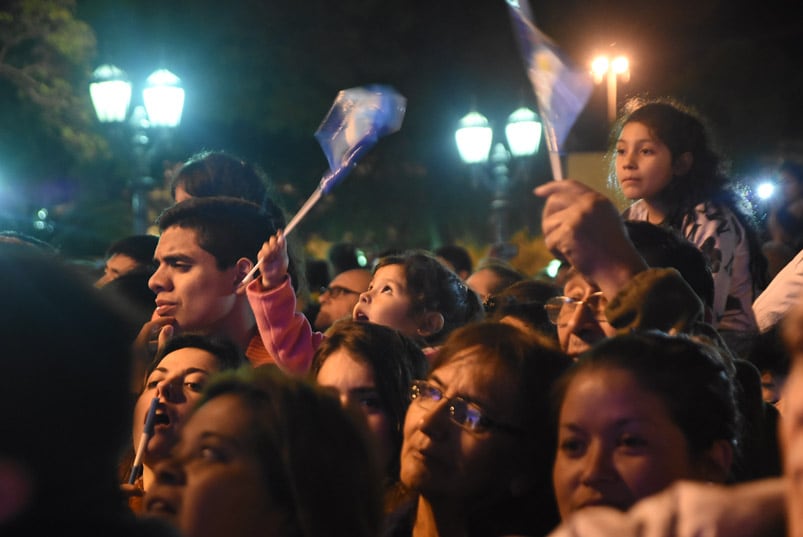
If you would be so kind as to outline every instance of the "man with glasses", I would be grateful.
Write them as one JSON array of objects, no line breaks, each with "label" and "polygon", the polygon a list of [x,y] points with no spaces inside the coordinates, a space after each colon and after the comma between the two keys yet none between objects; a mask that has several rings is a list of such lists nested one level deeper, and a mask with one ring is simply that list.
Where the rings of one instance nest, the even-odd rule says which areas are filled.
[{"label": "man with glasses", "polygon": [[564,288],[564,296],[555,297],[548,300],[545,306],[550,321],[557,326],[558,338],[562,349],[571,356],[577,356],[599,340],[615,335],[616,331],[608,321],[605,312],[608,302],[603,293],[594,285],[588,282],[582,275],[572,268],[569,273]]},{"label": "man with glasses", "polygon": [[[536,195],[547,198],[541,220],[547,248],[571,265],[564,286],[564,296],[550,300],[546,307],[550,320],[556,325],[562,350],[571,356],[577,356],[598,341],[622,331],[637,329],[656,329],[668,332],[688,331],[704,317],[702,290],[696,292],[675,269],[649,268],[645,260],[648,243],[639,249],[630,238],[624,223],[614,205],[604,196],[575,181],[565,180],[545,184],[535,190]],[[661,261],[652,266],[669,266],[673,264]]]},{"label": "man with glasses", "polygon": [[351,316],[352,311],[358,300],[361,293],[366,291],[371,280],[371,273],[363,269],[351,269],[340,273],[330,282],[329,286],[321,289],[321,293],[319,298],[320,308],[314,322],[315,329],[322,332],[326,330],[336,321],[342,318]]}]

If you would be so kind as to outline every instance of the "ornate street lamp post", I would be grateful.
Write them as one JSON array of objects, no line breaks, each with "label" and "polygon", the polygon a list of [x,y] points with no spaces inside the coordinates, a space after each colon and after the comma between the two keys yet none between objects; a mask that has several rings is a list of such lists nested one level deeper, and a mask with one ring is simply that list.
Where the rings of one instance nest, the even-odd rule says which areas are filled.
[{"label": "ornate street lamp post", "polygon": [[[136,175],[131,179],[133,227],[133,234],[145,233],[147,226],[147,211],[145,195],[154,183],[149,172],[148,149],[151,143],[149,131],[156,128],[170,130],[179,125],[183,109],[185,93],[177,76],[165,69],[160,69],[151,74],[146,80],[143,96],[144,105],[135,106],[128,120],[128,127],[131,131],[131,147],[137,163]],[[102,65],[95,70],[90,88],[90,95],[99,122],[122,124],[126,122],[132,95],[132,85],[125,72],[112,65]]]},{"label": "ornate street lamp post", "polygon": [[511,184],[510,165],[512,159],[522,159],[536,154],[540,145],[542,126],[537,114],[530,109],[522,107],[513,112],[508,118],[505,128],[506,145],[500,142],[493,145],[494,133],[486,117],[474,110],[461,119],[455,134],[455,138],[461,160],[472,167],[472,171],[478,171],[489,185],[493,193],[491,208],[494,225],[494,236],[495,246],[503,249],[508,237],[506,226],[509,207],[508,197]]}]

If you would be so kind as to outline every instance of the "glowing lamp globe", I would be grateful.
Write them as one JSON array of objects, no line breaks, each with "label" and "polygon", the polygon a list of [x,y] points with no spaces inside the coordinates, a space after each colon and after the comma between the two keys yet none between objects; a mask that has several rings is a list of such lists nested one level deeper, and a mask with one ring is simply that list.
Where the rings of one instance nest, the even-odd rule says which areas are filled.
[{"label": "glowing lamp globe", "polygon": [[474,164],[487,162],[493,138],[493,132],[486,117],[477,112],[471,112],[465,116],[460,120],[458,128],[455,133],[455,139],[461,159],[468,164]]},{"label": "glowing lamp globe", "polygon": [[160,69],[151,74],[146,81],[146,87],[143,91],[143,98],[150,125],[154,127],[175,127],[180,123],[184,104],[185,92],[178,77],[167,69]]},{"label": "glowing lamp globe", "polygon": [[124,122],[126,117],[131,99],[132,90],[130,81],[124,71],[112,65],[106,64],[97,68],[93,73],[93,80],[90,84],[90,96],[98,119],[103,123]]},{"label": "glowing lamp globe", "polygon": [[539,149],[542,130],[542,126],[537,114],[528,108],[522,107],[513,112],[509,117],[505,129],[506,138],[511,154],[515,157],[529,156],[535,154]]}]

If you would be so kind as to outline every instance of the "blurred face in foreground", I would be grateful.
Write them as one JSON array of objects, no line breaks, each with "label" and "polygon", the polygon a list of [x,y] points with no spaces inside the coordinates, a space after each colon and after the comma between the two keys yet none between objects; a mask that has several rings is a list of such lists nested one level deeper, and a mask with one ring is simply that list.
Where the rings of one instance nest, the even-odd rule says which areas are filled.
[{"label": "blurred face in foreground", "polygon": [[175,456],[157,468],[157,482],[146,497],[145,506],[148,514],[165,518],[177,527],[183,537],[217,537],[224,535],[235,537],[282,534],[281,523],[266,485],[262,465],[251,433],[252,423],[251,411],[235,394],[223,394],[205,403],[188,420]]}]

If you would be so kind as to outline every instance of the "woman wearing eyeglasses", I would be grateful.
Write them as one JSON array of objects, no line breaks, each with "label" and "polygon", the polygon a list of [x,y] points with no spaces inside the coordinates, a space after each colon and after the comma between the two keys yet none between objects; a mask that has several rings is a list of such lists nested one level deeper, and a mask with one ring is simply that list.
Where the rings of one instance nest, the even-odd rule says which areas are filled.
[{"label": "woman wearing eyeglasses", "polygon": [[412,514],[412,536],[544,534],[556,525],[558,518],[550,484],[551,451],[553,446],[548,421],[548,396],[552,382],[568,367],[569,359],[546,342],[507,324],[484,322],[462,327],[449,337],[434,361],[428,378],[412,383],[411,403],[406,416],[401,457],[401,482],[418,495]]}]

